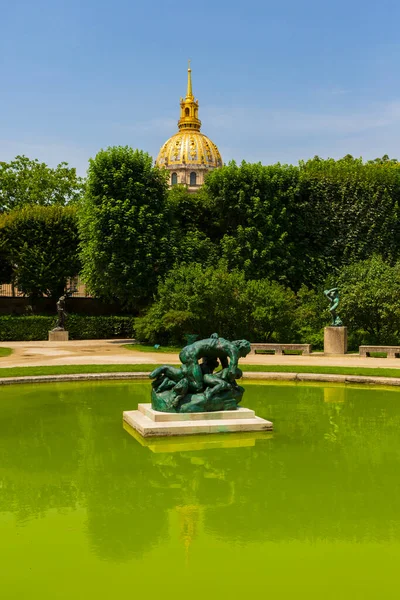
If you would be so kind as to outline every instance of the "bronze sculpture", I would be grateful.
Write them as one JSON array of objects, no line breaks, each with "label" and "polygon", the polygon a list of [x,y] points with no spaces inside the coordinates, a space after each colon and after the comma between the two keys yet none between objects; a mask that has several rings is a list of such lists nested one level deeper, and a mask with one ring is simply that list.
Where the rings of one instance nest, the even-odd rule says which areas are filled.
[{"label": "bronze sculpture", "polygon": [[323,291],[325,296],[326,296],[330,303],[329,309],[331,313],[332,319],[332,326],[336,326],[338,327],[343,326],[343,323],[339,316],[337,315],[336,310],[339,304],[339,293],[338,288],[331,288],[333,289]]},{"label": "bronze sculpture", "polygon": [[[215,333],[208,338],[194,342],[183,348],[179,356],[182,366],[178,368],[165,365],[157,368],[149,375],[152,380],[152,409],[164,412],[202,412],[228,410],[236,410],[245,390],[235,382],[242,376],[242,372],[238,367],[239,357],[245,357],[250,351],[250,343],[246,340],[240,340],[230,341],[220,337]],[[220,363],[222,368],[219,372],[213,373]]]},{"label": "bronze sculpture", "polygon": [[57,302],[56,306],[57,310],[57,323],[53,331],[64,331],[65,329],[65,320],[67,315],[65,307],[65,303],[66,297],[65,295],[62,295]]}]

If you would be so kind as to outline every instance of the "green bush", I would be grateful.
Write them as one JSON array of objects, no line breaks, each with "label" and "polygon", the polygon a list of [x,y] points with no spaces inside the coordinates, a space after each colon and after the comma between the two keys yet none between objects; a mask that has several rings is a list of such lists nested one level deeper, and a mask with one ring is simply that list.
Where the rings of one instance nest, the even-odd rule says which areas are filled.
[{"label": "green bush", "polygon": [[[87,316],[70,314],[67,318],[66,323],[66,328],[69,332],[70,340],[87,339],[130,338],[134,337],[133,317],[127,316]],[[0,341],[39,341],[48,339],[48,333],[56,324],[56,317],[35,315],[33,316],[0,316]]]},{"label": "green bush", "polygon": [[164,281],[160,281],[155,301],[142,317],[136,319],[136,332],[139,340],[163,344],[173,343],[178,344],[185,342],[185,334],[197,334],[200,338],[204,338],[215,332],[228,339],[245,338],[251,341],[291,341],[293,335],[292,326],[292,317],[296,309],[296,295],[281,284],[264,279],[257,281],[246,281],[244,272],[237,270],[229,271],[226,264],[222,260],[217,267],[204,267],[195,263],[180,265],[171,270]]}]

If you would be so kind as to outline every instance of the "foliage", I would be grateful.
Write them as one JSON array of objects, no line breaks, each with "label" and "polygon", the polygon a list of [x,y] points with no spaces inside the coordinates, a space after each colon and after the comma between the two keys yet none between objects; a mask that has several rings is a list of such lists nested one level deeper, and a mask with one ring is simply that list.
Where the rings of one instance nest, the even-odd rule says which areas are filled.
[{"label": "foliage", "polygon": [[296,308],[296,298],[295,293],[276,282],[266,279],[259,280],[249,280],[246,285],[247,325],[248,335],[252,341],[278,341],[282,343],[291,341],[293,337],[294,316]]},{"label": "foliage", "polygon": [[[70,339],[91,339],[130,338],[134,336],[134,321],[133,317],[127,316],[89,316],[72,314],[67,317],[66,324],[66,328],[69,332]],[[0,341],[24,341],[47,340],[49,331],[56,325],[56,316],[46,316],[36,315],[34,316],[0,316]]]},{"label": "foliage", "polygon": [[44,294],[53,297],[57,297],[62,294],[68,278],[76,275],[79,271],[78,246],[78,236],[76,208],[72,206],[65,207],[59,206],[35,206],[29,205],[12,211],[0,216],[0,247],[5,247],[12,267],[12,279],[21,291],[30,298],[33,303]]},{"label": "foliage", "polygon": [[206,233],[214,240],[219,242],[222,256],[227,261],[229,268],[238,268],[244,271],[246,277],[256,279],[266,277],[286,282],[294,277],[292,256],[296,250],[290,235],[290,214],[288,210],[296,201],[297,191],[298,171],[296,167],[276,165],[265,166],[243,162],[239,167],[234,161],[227,165],[208,174],[203,192],[212,217]]},{"label": "foliage", "polygon": [[366,163],[349,155],[339,160],[315,158],[306,162],[300,162],[298,167],[277,164],[271,166],[243,163],[239,166],[234,163],[209,173],[201,195],[202,209],[194,212],[192,217],[199,215],[199,221],[189,226],[199,230],[218,247],[218,254],[227,260],[229,267],[242,269],[248,279],[270,278],[281,282],[298,291],[303,283],[312,288],[346,264],[370,257],[373,253],[379,253],[392,263],[400,257],[400,163],[387,157]]},{"label": "foliage", "polygon": [[354,340],[353,345],[358,345],[363,343],[370,344],[399,345],[400,341],[400,307],[399,303],[400,291],[400,263],[397,263],[392,267],[379,256],[375,255],[369,259],[344,267],[340,273],[338,280],[341,296],[340,315],[352,333]]},{"label": "foliage", "polygon": [[400,233],[400,216],[399,212],[400,192],[400,164],[391,160],[363,164],[362,160],[348,156],[336,161],[332,159],[324,160],[317,157],[305,163],[300,163],[299,201],[293,212],[293,237],[299,258],[303,263],[305,277],[302,281],[312,285],[317,281],[321,281],[334,270],[340,269],[344,265],[368,258],[375,253],[379,253],[390,261],[396,260],[400,255],[399,239]]},{"label": "foliage", "polygon": [[194,333],[203,338],[216,331],[223,337],[230,339],[246,337],[252,341],[264,341],[281,339],[290,336],[290,318],[295,309],[295,298],[293,293],[277,283],[266,280],[246,282],[244,272],[237,270],[229,271],[226,264],[222,262],[216,267],[203,267],[196,263],[180,265],[171,270],[165,280],[159,283],[156,300],[143,317],[136,319],[137,339],[160,343],[172,342],[183,343],[185,334]]},{"label": "foliage", "polygon": [[169,244],[170,231],[165,205],[167,192],[166,173],[152,165],[152,159],[148,154],[126,147],[111,147],[98,153],[95,158],[90,160],[86,190],[80,212],[81,254],[83,266],[83,277],[91,291],[98,297],[110,301],[117,299],[124,307],[129,308],[147,300],[155,289],[158,276],[165,274],[171,259]]},{"label": "foliage", "polygon": [[[313,349],[323,349],[324,327],[330,324],[331,319],[329,311],[329,304],[324,296],[322,287],[313,289],[306,286],[303,284],[297,293],[297,308],[293,317],[295,321],[294,325],[298,338],[299,342],[312,344]],[[327,283],[326,288],[330,287]]]},{"label": "foliage", "polygon": [[216,269],[209,267],[203,268],[199,263],[178,266],[170,271],[164,281],[160,281],[157,291],[157,299],[144,316],[136,320],[136,330],[138,339],[152,342],[163,343],[170,341],[183,344],[185,334],[198,334],[200,338],[208,337],[216,329],[221,336],[229,338],[240,337],[242,320],[238,320],[238,313],[245,310],[245,298],[243,292],[245,281],[243,273],[235,271],[229,272],[223,265]]},{"label": "foliage", "polygon": [[169,190],[167,198],[167,208],[171,225],[171,261],[183,263],[198,262],[205,266],[215,264],[220,256],[220,250],[218,244],[209,237],[209,229],[213,219],[212,213],[206,202],[202,188],[196,193],[190,193],[185,186],[176,185]]},{"label": "foliage", "polygon": [[48,167],[45,163],[40,163],[37,159],[33,160],[23,156],[18,156],[9,163],[0,163],[0,212],[8,211],[29,204],[35,204],[44,206],[53,204],[64,205],[70,202],[75,202],[81,197],[83,186],[83,180],[76,175],[76,170],[69,167],[67,163],[62,162],[55,168]]}]

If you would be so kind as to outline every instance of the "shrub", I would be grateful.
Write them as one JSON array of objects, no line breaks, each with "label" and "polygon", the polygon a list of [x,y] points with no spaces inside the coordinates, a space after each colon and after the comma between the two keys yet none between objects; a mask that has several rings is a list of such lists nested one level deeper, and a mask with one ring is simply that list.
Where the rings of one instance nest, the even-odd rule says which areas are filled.
[{"label": "shrub", "polygon": [[[105,339],[117,337],[131,338],[134,336],[133,317],[129,316],[87,316],[71,314],[67,317],[66,324],[66,328],[69,332],[69,336],[71,340],[88,339]],[[56,317],[35,315],[33,316],[0,316],[0,341],[39,341],[48,339],[48,332],[56,325]]]},{"label": "shrub", "polygon": [[229,271],[225,262],[220,262],[217,268],[204,267],[195,263],[179,266],[170,271],[165,280],[159,283],[156,300],[143,317],[136,320],[136,332],[139,339],[156,343],[185,343],[185,334],[196,334],[201,338],[207,337],[214,332],[229,339],[246,338],[252,341],[288,341],[292,333],[292,318],[296,308],[295,294],[278,283],[264,279],[257,281],[246,281],[243,271]]}]

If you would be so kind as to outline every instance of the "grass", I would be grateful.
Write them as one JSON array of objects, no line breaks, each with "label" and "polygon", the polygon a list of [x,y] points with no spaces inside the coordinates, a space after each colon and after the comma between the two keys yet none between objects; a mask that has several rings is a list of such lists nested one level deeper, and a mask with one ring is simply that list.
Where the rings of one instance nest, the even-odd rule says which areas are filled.
[{"label": "grass", "polygon": [[110,365],[74,365],[19,367],[10,367],[0,368],[0,378],[7,377],[35,376],[48,375],[76,374],[87,373],[103,373],[126,372],[150,372],[158,366],[157,364],[114,364]]},{"label": "grass", "polygon": [[0,347],[0,357],[4,357],[8,356],[12,354],[13,350],[9,348]]},{"label": "grass", "polygon": [[[0,368],[0,377],[13,377],[67,374],[96,373],[135,372],[143,372],[148,373],[160,365],[158,364],[114,364],[112,365],[79,365],[51,366]],[[244,372],[272,372],[276,373],[285,372],[327,374],[355,375],[364,376],[396,377],[400,379],[400,369],[394,368],[371,368],[316,366],[309,366],[255,365],[242,365],[241,367]]]},{"label": "grass", "polygon": [[[275,351],[273,350],[261,350],[257,349],[255,352],[256,356],[257,354],[264,355],[275,355]],[[283,355],[302,355],[302,350],[283,350]]]},{"label": "grass", "polygon": [[179,354],[183,347],[161,346],[158,349],[151,345],[133,344],[126,344],[122,346],[127,349],[141,352],[164,353],[174,353]]}]

